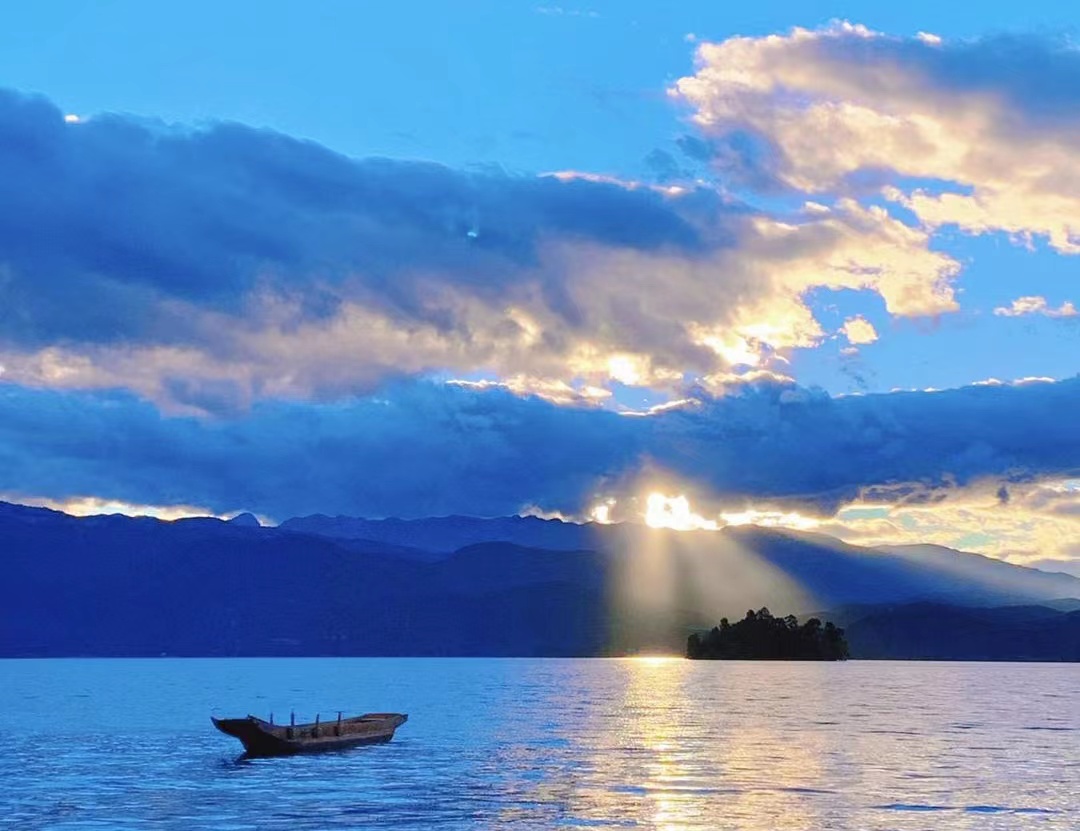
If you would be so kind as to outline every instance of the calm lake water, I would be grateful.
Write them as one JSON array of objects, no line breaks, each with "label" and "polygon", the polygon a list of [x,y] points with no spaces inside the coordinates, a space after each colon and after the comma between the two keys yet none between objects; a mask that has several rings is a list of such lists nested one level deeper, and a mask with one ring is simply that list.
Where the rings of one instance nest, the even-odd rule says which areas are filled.
[{"label": "calm lake water", "polygon": [[[805,829],[1080,829],[1080,666],[1068,665],[849,662],[844,664],[689,662],[680,660],[302,659],[0,660],[0,827],[15,829],[161,829],[514,828]],[[330,755],[238,762],[239,743],[213,730],[208,715],[254,713],[286,720],[293,705],[302,720],[344,711],[407,711],[411,718],[390,744]]]}]

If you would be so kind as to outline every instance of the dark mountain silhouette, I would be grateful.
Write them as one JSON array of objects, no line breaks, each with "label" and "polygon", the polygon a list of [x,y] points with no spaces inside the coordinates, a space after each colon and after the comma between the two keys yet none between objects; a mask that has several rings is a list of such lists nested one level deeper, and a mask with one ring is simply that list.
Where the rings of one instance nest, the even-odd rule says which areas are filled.
[{"label": "dark mountain silhouette", "polygon": [[247,527],[261,527],[261,524],[257,518],[252,513],[241,513],[228,520],[231,524]]},{"label": "dark mountain silhouette", "polygon": [[[346,538],[297,531],[294,522],[275,528],[201,517],[172,522],[122,516],[76,518],[52,511],[0,503],[0,560],[8,588],[0,608],[0,655],[600,655],[659,649],[681,652],[688,632],[762,606],[802,612],[860,604],[902,604],[920,601],[969,606],[1041,603],[1080,595],[1080,580],[948,551],[927,555],[858,548],[827,537],[747,527],[716,532],[670,532],[632,525],[594,526],[530,519],[486,520],[470,518],[373,522],[353,526],[369,536]],[[522,542],[533,528],[544,546],[487,539],[510,531]],[[448,554],[439,534],[448,528],[458,529],[446,538],[464,544]]]},{"label": "dark mountain silhouette", "polygon": [[891,607],[870,607],[829,616],[843,621],[852,656],[862,658],[899,659],[1017,661],[1080,661],[1080,611],[1063,611],[1045,606],[1022,606],[987,608],[971,608],[932,603],[917,603]]}]

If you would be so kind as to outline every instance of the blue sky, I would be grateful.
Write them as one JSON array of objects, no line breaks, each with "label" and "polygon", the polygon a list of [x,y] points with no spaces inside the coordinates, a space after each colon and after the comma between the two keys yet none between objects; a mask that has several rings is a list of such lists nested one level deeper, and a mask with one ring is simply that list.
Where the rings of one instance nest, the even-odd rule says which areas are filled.
[{"label": "blue sky", "polygon": [[898,4],[793,2],[748,4],[620,2],[577,4],[514,2],[404,2],[379,4],[326,0],[313,9],[291,0],[167,3],[107,0],[94,3],[45,1],[7,5],[0,14],[0,75],[11,89],[43,93],[72,112],[122,112],[171,121],[235,120],[314,140],[345,154],[425,158],[453,166],[498,164],[513,170],[579,169],[622,175],[640,175],[645,155],[682,134],[677,113],[664,98],[665,86],[692,69],[691,33],[702,39],[779,33],[796,26],[812,28],[843,18],[892,34],[910,36],[924,30],[959,39],[1005,31],[1077,34],[1077,12],[1057,1],[980,4],[977,20],[963,8],[929,1]]},{"label": "blue sky", "polygon": [[[633,516],[650,476],[717,516],[749,510],[769,522],[798,510],[828,530],[857,541],[971,540],[973,523],[995,525],[986,553],[1031,559],[1043,552],[1029,540],[1072,533],[1080,454],[1074,435],[1043,429],[1066,446],[1035,453],[1020,431],[967,440],[951,419],[1017,419],[1031,401],[1065,401],[1036,387],[1056,384],[1072,395],[1080,346],[1080,170],[1075,163],[1080,116],[1077,13],[1059,2],[981,5],[978,16],[945,4],[773,3],[721,9],[717,3],[354,3],[37,3],[0,10],[0,166],[10,187],[0,202],[0,360],[7,415],[5,496],[52,504],[188,505],[221,513],[249,509],[277,518],[320,507],[288,493],[209,487],[208,471],[254,472],[298,431],[351,414],[358,458],[381,400],[408,410],[401,423],[434,435],[429,396],[448,396],[437,409],[468,438],[451,469],[486,477],[447,500],[430,495],[431,468],[411,462],[393,505],[366,492],[313,494],[344,514],[549,511],[580,517],[611,499]],[[759,478],[739,476],[715,447],[765,400],[766,412],[857,394],[868,435],[940,446],[937,428],[958,443],[953,459],[887,466],[863,445],[853,449],[860,472],[818,484],[793,476],[790,452],[752,451]],[[122,425],[148,416],[181,447],[198,431],[220,455],[192,455],[168,490],[149,486],[147,454],[124,444]],[[560,460],[536,486],[507,487],[526,454],[507,452],[519,398],[541,409],[535,439]],[[18,411],[47,406],[63,439],[39,446],[41,470],[28,472]],[[892,390],[957,390],[956,409],[922,392],[937,424],[898,416]],[[772,440],[785,449],[798,428],[834,449],[833,426],[794,409]],[[666,436],[694,412],[694,451],[717,466],[689,467]],[[597,437],[622,420],[644,419],[618,452]],[[352,480],[346,458],[313,455],[329,481]],[[988,381],[1016,392],[1002,401],[962,391]],[[859,521],[871,502],[886,511],[885,525]],[[948,504],[930,516],[912,488]],[[410,446],[408,435],[395,435],[379,453]],[[1058,544],[1048,555],[1064,560],[1078,553]],[[210,437],[231,436],[228,452]],[[1017,497],[996,498],[1003,482]]]}]

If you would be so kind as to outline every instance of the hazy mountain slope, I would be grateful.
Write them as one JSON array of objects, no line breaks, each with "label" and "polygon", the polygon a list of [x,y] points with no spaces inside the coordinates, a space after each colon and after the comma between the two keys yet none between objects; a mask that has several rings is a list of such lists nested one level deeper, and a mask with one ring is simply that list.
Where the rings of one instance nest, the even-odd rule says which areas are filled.
[{"label": "hazy mountain slope", "polygon": [[764,529],[731,529],[731,533],[764,558],[797,579],[809,591],[830,600],[832,604],[890,602],[905,598],[932,598],[967,605],[997,605],[1080,596],[1080,580],[1064,574],[1052,574],[979,555],[936,546],[907,546],[871,549],[847,544],[825,535]]},{"label": "hazy mountain slope", "polygon": [[1001,560],[969,552],[964,552],[942,546],[922,544],[923,545],[883,546],[877,549],[920,567],[936,575],[943,581],[955,580],[961,583],[976,579],[989,590],[1010,593],[1020,580],[1027,591],[1033,594],[1043,594],[1048,598],[1061,597],[1060,590],[1070,582],[1061,580],[1061,572],[1046,571],[1035,568],[1021,568]]}]

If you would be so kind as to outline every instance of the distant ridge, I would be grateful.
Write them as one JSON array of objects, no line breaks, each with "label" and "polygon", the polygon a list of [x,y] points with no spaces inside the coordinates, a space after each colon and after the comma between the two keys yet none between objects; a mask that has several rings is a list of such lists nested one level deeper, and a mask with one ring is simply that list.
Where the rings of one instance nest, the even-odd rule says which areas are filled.
[{"label": "distant ridge", "polygon": [[237,515],[228,520],[229,523],[234,525],[246,527],[261,527],[261,523],[253,514],[245,512]]},{"label": "distant ridge", "polygon": [[279,527],[285,530],[342,539],[362,539],[421,548],[436,552],[451,552],[468,545],[485,542],[506,542],[553,550],[576,550],[589,546],[600,526],[529,516],[486,518],[456,515],[418,519],[404,519],[398,518],[372,519],[344,516],[331,517],[318,514],[285,520]]},{"label": "distant ridge", "polygon": [[1068,614],[1070,598],[1080,597],[1080,580],[946,549],[865,549],[822,536],[743,526],[716,532],[675,532],[634,525],[580,525],[536,518],[381,520],[309,517],[274,527],[204,517],[167,521],[118,515],[79,518],[48,510],[0,503],[0,565],[11,590],[0,605],[0,656],[131,655],[603,655],[662,649],[681,652],[688,632],[763,606],[803,613],[854,606],[897,606],[919,602],[959,607],[1050,604]]},{"label": "distant ridge", "polygon": [[1052,607],[1060,604],[973,608],[923,602],[898,606],[867,607],[854,614],[833,614],[838,618],[846,618],[846,630],[852,654],[862,658],[978,661],[1080,661],[1080,609],[1066,610]]}]

